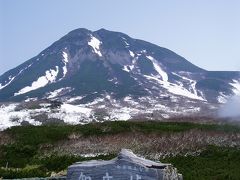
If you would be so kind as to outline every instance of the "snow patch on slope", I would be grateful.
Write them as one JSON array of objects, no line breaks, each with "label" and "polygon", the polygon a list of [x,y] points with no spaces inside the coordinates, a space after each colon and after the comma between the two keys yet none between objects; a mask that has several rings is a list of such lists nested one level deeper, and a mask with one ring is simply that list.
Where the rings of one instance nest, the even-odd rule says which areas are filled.
[{"label": "snow patch on slope", "polygon": [[130,44],[125,41],[123,42],[126,44],[127,48]]},{"label": "snow patch on slope", "polygon": [[220,93],[220,94],[217,98],[218,102],[222,104],[225,104],[227,101],[228,97],[221,92]]},{"label": "snow patch on slope", "polygon": [[233,86],[233,91],[235,94],[236,95],[240,95],[240,81],[237,80],[233,80],[233,83],[230,83],[231,86]]},{"label": "snow patch on slope", "polygon": [[133,70],[135,66],[134,65],[134,64],[130,65],[124,65],[122,69],[123,70],[127,72],[129,72]]},{"label": "snow patch on slope", "polygon": [[55,118],[63,120],[65,123],[74,124],[78,124],[89,123],[89,117],[91,114],[92,109],[85,107],[84,107],[80,105],[76,106],[77,105],[65,104],[67,103],[63,104],[62,104],[59,111],[55,113],[48,114],[48,118]]},{"label": "snow patch on slope", "polygon": [[111,111],[109,115],[110,115],[111,120],[121,120],[125,121],[131,119],[131,115],[130,114],[132,113],[133,109],[125,107],[124,107],[120,109],[116,109],[112,111]]},{"label": "snow patch on slope", "polygon": [[86,96],[77,96],[73,97],[69,99],[65,102],[70,103],[77,101],[78,101],[84,98]]},{"label": "snow patch on slope", "polygon": [[39,77],[36,81],[32,82],[31,86],[27,86],[21,89],[19,92],[15,93],[14,92],[14,96],[21,95],[19,94],[24,94],[28,92],[32,91],[45,86],[49,83],[55,82],[56,79],[58,74],[59,70],[58,66],[56,66],[56,70],[52,69],[46,71],[44,76]]},{"label": "snow patch on slope", "polygon": [[91,35],[91,39],[88,43],[88,45],[92,47],[95,53],[99,55],[101,58],[102,56],[100,49],[100,45],[103,43],[95,37]]},{"label": "snow patch on slope", "polygon": [[132,51],[129,50],[129,53],[132,58],[133,58],[132,63],[131,65],[124,65],[122,69],[123,70],[127,72],[129,72],[133,70],[135,66],[134,63],[135,65],[137,57],[135,58],[134,59],[135,55]]},{"label": "snow patch on slope", "polygon": [[202,97],[196,95],[189,91],[185,88],[181,86],[168,82],[161,80],[156,77],[147,75],[143,75],[148,79],[153,80],[158,82],[163,88],[167,89],[170,93],[182,96],[188,97],[188,98],[200,100],[205,101]]},{"label": "snow patch on slope", "polygon": [[54,98],[62,94],[67,91],[67,92],[71,91],[72,88],[70,87],[63,87],[65,88],[61,88],[48,93],[48,97],[46,98],[52,99],[50,98]]},{"label": "snow patch on slope", "polygon": [[129,49],[129,52],[130,56],[134,58],[135,56],[135,54],[131,51]]},{"label": "snow patch on slope", "polygon": [[128,65],[124,65],[123,70],[127,72],[131,72],[130,71],[128,67],[130,67]]},{"label": "snow patch on slope", "polygon": [[30,64],[23,69],[20,70],[17,75],[13,77],[11,76],[8,77],[8,82],[5,81],[5,83],[3,86],[0,82],[0,90],[6,87],[11,84],[12,81],[24,71],[32,66],[33,63]]},{"label": "snow patch on slope", "polygon": [[64,64],[63,69],[63,77],[61,78],[64,78],[66,76],[67,72],[67,64],[69,60],[68,59],[68,54],[65,52],[62,53],[63,59],[64,60],[62,60]]},{"label": "snow patch on slope", "polygon": [[190,90],[194,95],[198,96],[198,90],[196,88],[197,81],[190,79],[186,77],[185,77],[173,72],[172,74],[173,74],[179,77],[184,80],[189,82],[190,86]]},{"label": "snow patch on slope", "polygon": [[30,114],[35,110],[29,110],[15,111],[15,109],[18,104],[11,104],[9,105],[1,105],[0,108],[1,119],[0,124],[0,130],[3,130],[10,127],[15,126],[20,126],[23,121],[27,121],[29,123],[33,125],[38,125],[42,124],[38,121],[33,120],[30,116]]},{"label": "snow patch on slope", "polygon": [[131,46],[130,45],[127,41],[128,40],[124,37],[120,37],[123,39],[126,46],[127,47]]},{"label": "snow patch on slope", "polygon": [[13,77],[10,76],[8,79],[9,80],[8,83],[7,83],[4,85],[0,84],[0,90],[4,88],[10,84],[15,78],[17,76]]},{"label": "snow patch on slope", "polygon": [[146,56],[150,61],[151,59],[151,63],[152,62],[155,69],[161,77],[163,81],[167,82],[168,80],[168,76],[166,72],[162,70],[162,69],[159,65],[157,61],[151,56]]}]

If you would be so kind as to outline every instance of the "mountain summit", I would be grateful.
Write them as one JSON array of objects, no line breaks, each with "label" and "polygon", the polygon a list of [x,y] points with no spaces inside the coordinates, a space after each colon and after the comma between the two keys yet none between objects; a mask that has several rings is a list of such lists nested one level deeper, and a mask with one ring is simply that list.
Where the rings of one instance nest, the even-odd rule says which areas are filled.
[{"label": "mountain summit", "polygon": [[[207,71],[196,66],[177,54],[169,50],[142,40],[134,39],[125,34],[118,32],[114,32],[103,29],[96,31],[92,31],[81,28],[72,31],[51,45],[36,56],[22,64],[0,76],[0,102],[14,101],[15,102],[26,101],[32,99],[38,100],[45,99],[56,100],[77,105],[95,105],[94,109],[102,107],[103,109],[118,108],[129,108],[128,112],[148,113],[159,112],[158,116],[168,116],[169,112],[174,113],[179,113],[193,111],[200,111],[203,107],[215,105],[219,103],[224,103],[229,96],[240,93],[240,81],[239,72],[220,72]],[[133,117],[133,115],[128,113],[128,117]]]}]

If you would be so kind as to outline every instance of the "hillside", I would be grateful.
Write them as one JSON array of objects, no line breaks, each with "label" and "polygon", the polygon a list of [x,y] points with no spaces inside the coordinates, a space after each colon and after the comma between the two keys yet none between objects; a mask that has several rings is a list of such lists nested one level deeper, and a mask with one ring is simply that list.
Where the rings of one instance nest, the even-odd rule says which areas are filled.
[{"label": "hillside", "polygon": [[216,116],[219,107],[226,102],[232,96],[240,94],[240,79],[239,72],[213,71],[208,71],[196,66],[189,61],[170,50],[139,39],[135,39],[123,33],[110,31],[103,29],[95,31],[81,28],[72,31],[58,40],[34,57],[13,69],[8,71],[0,76],[0,113],[3,114],[3,119],[0,123],[0,129],[5,129],[12,126],[26,124],[38,125],[50,122],[73,124],[85,124],[91,122],[97,122],[117,120],[142,119],[164,119],[182,116]]},{"label": "hillside", "polygon": [[[49,176],[54,172],[61,172],[64,174],[66,167],[74,162],[92,159],[111,159],[118,153],[121,148],[127,148],[144,157],[154,160],[159,160],[163,162],[173,163],[183,175],[184,179],[189,179],[196,177],[207,179],[235,179],[239,176],[240,132],[240,126],[237,124],[225,124],[213,123],[200,124],[189,122],[122,122],[109,122],[84,125],[61,125],[39,126],[29,126],[15,127],[6,130],[0,133],[0,166],[1,164],[0,174],[6,178],[17,177]],[[20,168],[17,172],[16,168]]]}]

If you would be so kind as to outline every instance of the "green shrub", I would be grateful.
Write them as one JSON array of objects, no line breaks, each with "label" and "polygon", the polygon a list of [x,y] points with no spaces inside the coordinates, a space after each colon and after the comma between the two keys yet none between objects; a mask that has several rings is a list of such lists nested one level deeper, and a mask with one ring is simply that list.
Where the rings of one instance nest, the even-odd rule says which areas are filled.
[{"label": "green shrub", "polygon": [[0,177],[12,179],[15,178],[23,178],[40,177],[45,177],[49,176],[49,174],[44,167],[38,166],[31,166],[33,167],[28,167],[21,169],[12,169],[0,168]]},{"label": "green shrub", "polygon": [[54,171],[56,172],[66,169],[67,167],[75,162],[79,161],[81,158],[74,156],[64,155],[60,155],[62,156],[52,154],[52,155],[48,156],[50,157],[46,157],[42,159],[41,159],[40,163],[46,168],[50,171]]},{"label": "green shrub", "polygon": [[33,156],[37,154],[37,148],[33,146],[28,145],[16,144],[12,144],[8,145],[5,145],[1,147],[3,153],[2,154],[0,160],[0,166],[5,167],[7,163],[9,167],[13,167],[20,168],[25,167],[32,158]]},{"label": "green shrub", "polygon": [[163,162],[171,163],[177,168],[179,172],[183,174],[183,178],[187,180],[195,179],[218,180],[223,179],[221,180],[230,179],[234,179],[238,180],[240,176],[240,170],[239,172],[240,162],[240,150],[235,148],[228,148],[220,147],[210,146],[205,150],[198,156],[182,156],[172,157],[160,160]]},{"label": "green shrub", "polygon": [[166,122],[148,121],[142,122],[120,121],[111,121],[113,122],[96,123],[92,123],[84,125],[59,125],[29,126],[13,127],[4,131],[8,134],[11,135],[14,140],[22,144],[37,146],[41,144],[50,143],[54,143],[60,140],[66,139],[72,133],[78,133],[84,136],[94,136],[114,134],[120,133],[131,132],[158,133],[171,133],[178,132],[187,131],[191,129],[197,129],[207,131],[237,132],[240,132],[240,126],[236,125],[226,124],[221,125],[213,124],[199,124],[187,122]]},{"label": "green shrub", "polygon": [[[20,170],[12,169],[0,169],[0,174],[6,178],[19,177],[46,176],[49,171],[60,171],[65,169],[74,162],[95,159],[111,159],[115,155],[100,156],[93,158],[85,158],[76,156],[53,154],[46,157],[42,155],[41,149],[42,145],[50,145],[66,139],[73,133],[86,137],[91,136],[100,136],[124,133],[133,133],[137,132],[144,133],[173,133],[187,131],[193,129],[197,129],[201,131],[237,132],[240,132],[240,127],[236,125],[226,124],[221,125],[213,124],[200,124],[184,122],[164,122],[148,121],[142,122],[120,121],[114,121],[116,122],[93,123],[85,125],[66,125],[32,126],[13,127],[3,132],[12,137],[12,144],[7,144],[0,146],[0,167],[5,167],[8,163],[8,167],[13,168],[21,168]],[[179,170],[184,175],[184,179],[193,179],[197,177],[197,179],[224,179],[222,178],[233,179],[240,175],[237,171],[240,166],[240,150],[229,148],[222,148],[210,147],[202,152],[200,156],[192,156],[184,157],[180,156],[166,159],[166,162],[172,162]],[[36,165],[36,168],[25,169],[29,165]]]}]

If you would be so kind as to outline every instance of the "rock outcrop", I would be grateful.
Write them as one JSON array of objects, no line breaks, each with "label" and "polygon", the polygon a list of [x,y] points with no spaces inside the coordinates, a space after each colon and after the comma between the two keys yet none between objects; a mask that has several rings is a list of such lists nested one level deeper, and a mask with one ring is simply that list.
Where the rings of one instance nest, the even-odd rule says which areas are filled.
[{"label": "rock outcrop", "polygon": [[177,174],[177,169],[170,164],[166,164],[152,161],[136,156],[133,152],[129,150],[123,149],[119,154],[117,158],[108,161],[96,160],[89,161],[85,162],[76,163],[68,167],[67,175],[67,179],[76,180],[124,180],[122,179],[131,180],[179,180],[183,179],[181,174]]}]

